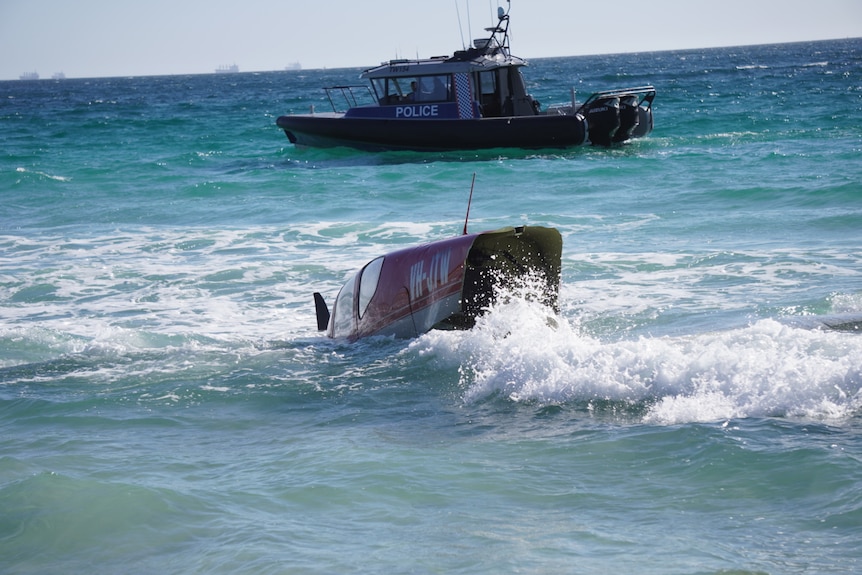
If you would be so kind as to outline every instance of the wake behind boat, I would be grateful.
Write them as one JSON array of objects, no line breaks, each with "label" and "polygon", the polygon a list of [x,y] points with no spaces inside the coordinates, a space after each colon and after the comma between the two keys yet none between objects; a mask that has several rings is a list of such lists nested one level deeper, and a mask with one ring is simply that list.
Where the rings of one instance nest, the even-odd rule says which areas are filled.
[{"label": "wake behind boat", "polygon": [[[392,60],[359,74],[371,86],[338,86],[325,88],[332,112],[280,116],[276,122],[292,144],[319,147],[345,146],[368,150],[400,150],[437,151],[494,148],[564,148],[587,143],[605,146],[648,135],[653,127],[652,103],[656,93],[653,85],[614,89],[594,93],[582,103],[558,106],[542,110],[539,103],[528,93],[521,70],[528,62],[511,54],[509,48],[509,13],[499,8],[497,26],[487,29],[490,37],[476,40],[471,48],[455,52],[452,56]],[[338,104],[343,100],[348,108],[345,112],[338,111]]]}]

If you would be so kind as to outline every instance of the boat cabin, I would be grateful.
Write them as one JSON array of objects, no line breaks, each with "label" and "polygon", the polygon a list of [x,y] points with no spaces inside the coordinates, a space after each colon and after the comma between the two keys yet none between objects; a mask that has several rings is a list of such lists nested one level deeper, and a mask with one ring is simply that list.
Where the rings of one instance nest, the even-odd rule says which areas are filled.
[{"label": "boat cabin", "polygon": [[450,118],[463,119],[537,115],[539,105],[527,92],[521,69],[527,62],[509,54],[507,49],[494,37],[474,41],[474,48],[456,52],[451,58],[446,56],[415,60],[392,60],[362,73],[359,78],[369,80],[376,99],[376,105],[355,107],[346,112],[347,117],[381,117],[425,119],[439,119]]}]

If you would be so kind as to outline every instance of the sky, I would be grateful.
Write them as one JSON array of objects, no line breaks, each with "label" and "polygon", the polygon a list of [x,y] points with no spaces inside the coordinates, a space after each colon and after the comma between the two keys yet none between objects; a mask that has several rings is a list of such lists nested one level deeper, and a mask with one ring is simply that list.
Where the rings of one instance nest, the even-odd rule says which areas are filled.
[{"label": "sky", "polygon": [[[9,80],[34,71],[44,79],[62,71],[68,77],[129,76],[210,73],[220,66],[236,64],[241,71],[281,70],[297,62],[304,68],[370,67],[388,59],[448,55],[484,33],[482,29],[496,22],[496,8],[506,0],[218,0],[0,0],[0,80]],[[856,37],[862,37],[862,0],[615,0],[611,2],[568,0],[511,0],[511,53],[526,58],[687,49]]]}]

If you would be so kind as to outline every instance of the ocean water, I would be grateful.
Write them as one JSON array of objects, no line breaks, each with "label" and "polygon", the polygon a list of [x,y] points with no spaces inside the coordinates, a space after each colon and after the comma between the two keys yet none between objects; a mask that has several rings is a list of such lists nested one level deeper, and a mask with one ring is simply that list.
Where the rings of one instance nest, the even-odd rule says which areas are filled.
[{"label": "ocean water", "polygon": [[[608,87],[655,84],[655,130],[649,137],[619,148],[426,154],[296,149],[274,125],[278,115],[328,107],[321,86],[358,82],[356,69],[0,83],[0,573],[308,573],[851,574],[862,568],[862,39],[817,43],[535,60],[526,71],[530,89],[546,106]],[[460,233],[473,173],[476,180],[469,225],[472,231],[516,224],[555,225],[563,235],[561,310],[555,320],[515,292],[466,332],[432,332],[413,340],[374,338],[353,344],[325,339],[315,329],[313,290],[330,299],[355,268],[388,250]]]}]

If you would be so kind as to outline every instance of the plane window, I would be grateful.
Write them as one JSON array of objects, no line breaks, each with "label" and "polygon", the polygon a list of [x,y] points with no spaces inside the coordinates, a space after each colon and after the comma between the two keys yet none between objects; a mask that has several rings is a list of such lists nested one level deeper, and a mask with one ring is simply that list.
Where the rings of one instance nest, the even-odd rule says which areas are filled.
[{"label": "plane window", "polygon": [[361,319],[376,291],[384,258],[380,257],[367,264],[361,272],[359,283],[359,303],[358,314]]},{"label": "plane window", "polygon": [[349,335],[353,330],[353,303],[355,287],[357,276],[353,276],[342,288],[337,297],[334,306],[332,319],[333,323],[333,333],[337,337]]}]

